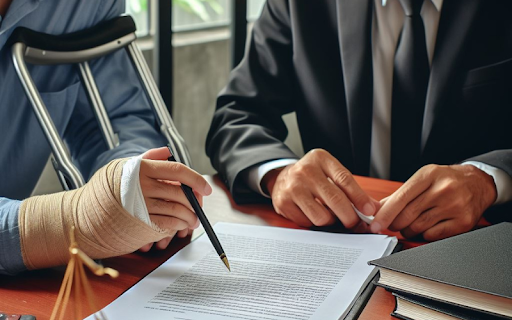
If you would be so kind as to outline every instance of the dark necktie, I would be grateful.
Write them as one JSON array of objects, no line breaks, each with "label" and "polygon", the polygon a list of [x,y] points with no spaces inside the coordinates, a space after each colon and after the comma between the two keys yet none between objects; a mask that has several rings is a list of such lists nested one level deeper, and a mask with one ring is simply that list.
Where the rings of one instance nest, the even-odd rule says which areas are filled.
[{"label": "dark necktie", "polygon": [[391,145],[391,166],[390,175],[392,180],[405,181],[417,170],[420,164],[421,136],[424,108],[430,70],[426,47],[425,30],[422,18],[419,14],[424,0],[400,0],[405,13],[404,23],[398,43],[394,63],[392,102]]}]

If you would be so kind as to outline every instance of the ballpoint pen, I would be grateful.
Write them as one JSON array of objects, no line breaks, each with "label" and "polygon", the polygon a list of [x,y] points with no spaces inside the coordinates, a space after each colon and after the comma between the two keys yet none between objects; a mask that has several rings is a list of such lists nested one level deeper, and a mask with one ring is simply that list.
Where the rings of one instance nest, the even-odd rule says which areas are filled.
[{"label": "ballpoint pen", "polygon": [[[196,197],[191,187],[181,183],[181,188],[191,205],[194,211],[204,228],[206,233],[219,256],[229,271],[230,271],[230,266],[226,255],[214,231],[207,218]],[[175,154],[172,149],[171,145],[166,145],[170,153],[170,158],[169,156],[168,161],[181,162],[180,159],[175,159]]]}]

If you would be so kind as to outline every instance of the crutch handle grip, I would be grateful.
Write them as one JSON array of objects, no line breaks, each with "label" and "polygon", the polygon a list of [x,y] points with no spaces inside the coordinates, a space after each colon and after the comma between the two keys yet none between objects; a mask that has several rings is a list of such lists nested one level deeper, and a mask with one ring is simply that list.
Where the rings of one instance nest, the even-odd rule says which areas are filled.
[{"label": "crutch handle grip", "polygon": [[84,50],[95,48],[116,40],[120,38],[136,31],[136,27],[133,19],[129,16],[122,16],[101,23],[93,27],[68,34],[58,35],[52,35],[36,31],[23,27],[17,27],[8,40],[9,46],[19,42],[23,43],[28,47],[44,50],[62,52],[68,52]]}]

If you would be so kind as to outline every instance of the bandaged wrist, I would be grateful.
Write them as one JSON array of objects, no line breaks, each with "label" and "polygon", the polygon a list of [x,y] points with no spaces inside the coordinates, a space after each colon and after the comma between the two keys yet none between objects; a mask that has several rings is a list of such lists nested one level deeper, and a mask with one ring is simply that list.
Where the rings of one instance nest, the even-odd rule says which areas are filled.
[{"label": "bandaged wrist", "polygon": [[68,249],[70,242],[69,233],[72,225],[76,227],[75,234],[78,245],[87,255],[94,259],[100,259],[130,253],[149,243],[158,241],[169,236],[173,236],[175,231],[162,230],[153,224],[149,225],[128,213],[122,206],[120,196],[120,183],[123,165],[126,160],[114,160],[98,171],[85,186],[76,190],[47,195],[28,198],[22,202],[19,212],[20,241],[24,263],[28,269],[36,269],[66,264],[69,259]]}]

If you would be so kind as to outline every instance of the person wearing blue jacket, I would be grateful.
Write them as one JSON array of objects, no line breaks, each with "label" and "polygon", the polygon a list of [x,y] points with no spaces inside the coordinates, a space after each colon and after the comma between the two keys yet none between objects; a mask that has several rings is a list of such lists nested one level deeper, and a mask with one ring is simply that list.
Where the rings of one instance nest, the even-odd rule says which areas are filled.
[{"label": "person wearing blue jacket", "polygon": [[[212,190],[200,175],[182,165],[158,161],[157,168],[150,161],[165,160],[169,156],[165,149],[146,150],[165,145],[166,141],[157,128],[155,119],[126,51],[120,50],[112,54],[92,61],[90,65],[114,129],[121,141],[118,147],[108,150],[103,140],[75,66],[71,65],[43,66],[29,65],[30,72],[59,133],[69,148],[73,160],[87,181],[100,168],[115,159],[137,156],[145,152],[140,169],[140,181],[143,203],[152,216],[145,222],[161,227],[156,231],[172,230],[164,236],[148,239],[158,243],[157,247],[165,248],[175,233],[186,235],[188,230],[198,226],[197,220],[183,195],[173,192],[154,194],[162,185],[158,179],[173,179],[186,181],[203,196]],[[24,220],[20,222],[20,209],[31,194],[50,155],[51,151],[17,75],[11,57],[11,48],[5,44],[16,27],[26,27],[37,31],[56,35],[74,32],[91,27],[101,22],[121,15],[124,11],[125,0],[92,0],[88,1],[70,0],[0,0],[0,274],[15,274],[28,269],[60,264],[64,261],[56,261],[51,253],[47,254],[48,263],[27,265],[28,258],[22,254],[31,248],[23,248],[31,241],[22,237],[35,237],[21,223],[31,223],[39,208],[27,210]],[[122,248],[114,253],[98,254],[97,257],[110,256],[133,251],[141,247],[149,251],[150,245],[138,239],[132,248]],[[140,232],[144,227],[136,225],[133,229],[119,232]],[[91,237],[92,246],[101,239]],[[178,188],[166,183],[164,188]],[[67,235],[57,235],[67,240]],[[105,223],[98,220],[98,227]],[[170,176],[172,169],[177,175]],[[153,214],[157,214],[159,218],[153,219]],[[44,212],[41,217],[48,219]]]}]

